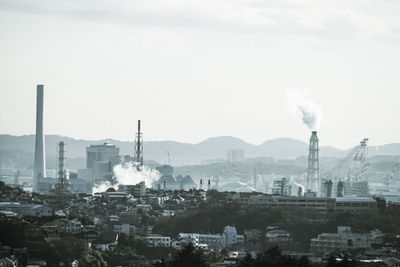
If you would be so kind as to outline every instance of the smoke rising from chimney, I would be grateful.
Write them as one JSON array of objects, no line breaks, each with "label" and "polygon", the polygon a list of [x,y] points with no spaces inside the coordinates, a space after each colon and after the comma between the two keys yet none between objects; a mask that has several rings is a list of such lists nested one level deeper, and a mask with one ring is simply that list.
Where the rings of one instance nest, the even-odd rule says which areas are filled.
[{"label": "smoke rising from chimney", "polygon": [[318,130],[322,119],[322,108],[317,104],[310,99],[309,99],[307,94],[309,90],[300,89],[296,88],[297,89],[286,89],[287,104],[290,112],[296,114],[300,116],[303,122],[309,129],[314,130]]},{"label": "smoke rising from chimney", "polygon": [[119,164],[114,167],[115,183],[111,183],[107,181],[102,182],[96,185],[93,189],[93,193],[103,192],[112,187],[117,190],[119,184],[126,185],[135,185],[143,180],[148,188],[152,187],[153,183],[159,180],[160,176],[161,176],[159,172],[145,165],[138,169],[136,163],[122,163],[124,164]]}]

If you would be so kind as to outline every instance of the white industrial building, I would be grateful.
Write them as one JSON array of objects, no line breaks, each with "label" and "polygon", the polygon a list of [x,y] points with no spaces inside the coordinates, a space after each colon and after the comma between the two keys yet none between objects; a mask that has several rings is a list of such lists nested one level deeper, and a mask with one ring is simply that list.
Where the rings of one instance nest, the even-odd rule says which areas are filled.
[{"label": "white industrial building", "polygon": [[78,169],[78,178],[79,178],[92,183],[93,184],[98,180],[102,180],[113,177],[113,170],[114,166],[120,163],[119,148],[108,142],[103,143],[105,144],[97,145],[92,145],[86,148],[86,169]]}]

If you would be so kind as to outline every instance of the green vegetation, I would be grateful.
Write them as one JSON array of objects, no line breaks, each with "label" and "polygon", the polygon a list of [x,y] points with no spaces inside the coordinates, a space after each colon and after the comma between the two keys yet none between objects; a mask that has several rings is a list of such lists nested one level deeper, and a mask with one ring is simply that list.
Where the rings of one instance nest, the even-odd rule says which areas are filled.
[{"label": "green vegetation", "polygon": [[236,203],[221,204],[211,203],[202,204],[198,209],[188,211],[183,214],[178,214],[172,217],[160,220],[154,225],[153,232],[175,237],[180,232],[185,232],[216,233],[221,232],[224,226],[229,225],[235,225],[240,233],[245,229],[258,229],[262,231],[268,226],[277,226],[288,231],[292,234],[294,241],[299,243],[300,247],[308,250],[310,239],[323,232],[336,232],[338,226],[350,226],[355,231],[368,232],[376,228],[388,234],[388,236],[394,236],[400,233],[400,206],[391,204],[386,207],[384,202],[378,202],[379,211],[374,211],[362,213],[332,213],[324,214],[314,210],[298,209],[280,209],[269,207],[241,207]]},{"label": "green vegetation", "polygon": [[180,252],[176,254],[175,258],[171,261],[166,263],[163,259],[160,263],[155,264],[156,267],[189,267],[187,266],[194,267],[205,267],[207,266],[205,257],[202,251],[198,249],[195,249],[193,245],[190,242],[188,245],[183,248]]},{"label": "green vegetation", "polygon": [[252,258],[249,254],[237,265],[240,267],[257,267],[262,266],[279,267],[283,266],[300,267],[311,267],[312,265],[307,257],[297,258],[285,255],[282,255],[281,250],[276,246],[269,249],[262,254],[258,254],[256,258]]}]

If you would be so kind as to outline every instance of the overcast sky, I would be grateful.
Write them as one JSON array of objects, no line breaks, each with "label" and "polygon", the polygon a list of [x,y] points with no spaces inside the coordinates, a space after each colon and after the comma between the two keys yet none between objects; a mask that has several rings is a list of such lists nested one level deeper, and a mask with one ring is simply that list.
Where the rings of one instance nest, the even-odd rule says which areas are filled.
[{"label": "overcast sky", "polygon": [[35,113],[36,83],[45,84],[45,132],[85,139],[113,138],[133,141],[137,118],[142,120],[145,140],[173,140],[194,143],[213,136],[228,135],[235,136],[254,144],[278,137],[291,137],[305,141],[309,140],[310,132],[299,117],[289,111],[286,102],[286,88],[308,89],[308,96],[321,107],[323,117],[319,133],[321,144],[345,148],[355,145],[364,137],[369,137],[372,144],[377,145],[400,141],[400,0],[273,1],[231,0],[79,0],[58,1],[54,0],[0,0],[0,132],[15,135],[31,134],[35,132]]}]

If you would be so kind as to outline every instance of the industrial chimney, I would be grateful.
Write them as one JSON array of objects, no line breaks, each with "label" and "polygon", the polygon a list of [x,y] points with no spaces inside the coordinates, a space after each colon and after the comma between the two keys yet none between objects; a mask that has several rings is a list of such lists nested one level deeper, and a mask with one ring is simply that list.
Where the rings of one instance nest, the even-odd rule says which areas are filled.
[{"label": "industrial chimney", "polygon": [[42,85],[37,85],[37,89],[36,122],[35,148],[34,168],[33,177],[33,181],[32,192],[39,192],[39,179],[46,177],[45,151],[45,141],[43,131],[43,108],[44,86]]},{"label": "industrial chimney", "polygon": [[317,193],[319,196],[320,194],[320,187],[319,166],[319,140],[317,136],[317,131],[312,131],[312,134],[310,138],[309,149],[308,163],[307,174],[307,190],[310,190]]}]

